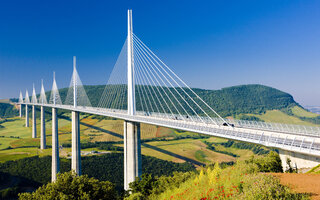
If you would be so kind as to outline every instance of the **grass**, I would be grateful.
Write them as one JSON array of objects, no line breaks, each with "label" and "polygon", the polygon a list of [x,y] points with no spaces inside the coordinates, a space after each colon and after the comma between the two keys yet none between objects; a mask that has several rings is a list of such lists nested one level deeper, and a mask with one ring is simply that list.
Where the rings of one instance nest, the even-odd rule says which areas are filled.
[{"label": "grass", "polygon": [[199,150],[198,149],[195,153],[195,158],[200,161],[204,163],[207,162],[206,156],[207,157],[203,151]]},{"label": "grass", "polygon": [[10,147],[11,142],[17,140],[14,138],[1,138],[0,141],[0,150],[5,149],[9,147]]},{"label": "grass", "polygon": [[285,113],[278,110],[269,110],[265,113],[261,115],[253,114],[247,114],[249,115],[257,117],[265,121],[266,122],[272,122],[288,124],[304,125],[311,126],[316,126],[316,125],[310,122],[307,122],[302,120],[297,117],[293,116],[290,116]]},{"label": "grass", "polygon": [[264,199],[305,199],[309,199],[309,195],[294,192],[286,186],[281,185],[279,180],[271,175],[259,173],[256,164],[247,164],[243,162],[239,162],[234,166],[223,169],[220,168],[219,165],[215,165],[214,168],[207,168],[201,169],[199,175],[195,175],[177,186],[176,185],[169,187],[163,192],[159,194],[152,194],[147,198],[154,199],[163,199],[167,200],[171,199],[188,200],[199,199],[203,200],[224,199],[241,199],[245,200]]},{"label": "grass", "polygon": [[295,106],[291,108],[292,113],[297,116],[300,117],[307,117],[311,118],[319,116],[318,114],[310,112],[298,106]]},{"label": "grass", "polygon": [[[220,143],[227,142],[227,139],[211,137],[207,139],[188,139],[168,141],[154,141],[145,143],[142,147],[142,154],[156,157],[161,159],[180,163],[189,160],[207,164],[215,162],[227,162],[237,160],[233,157],[225,154],[215,152],[207,149],[204,140],[211,142]],[[37,126],[38,138],[34,139],[31,138],[32,129],[24,126],[25,119],[13,118],[13,121],[9,121],[2,124],[5,128],[0,129],[0,136],[4,136],[0,140],[0,162],[13,158],[18,158],[41,154],[38,150],[40,141],[39,137],[40,133],[40,120],[37,120]],[[122,141],[123,133],[123,120],[96,119],[91,116],[81,115],[80,136],[82,142],[111,141]],[[147,139],[160,137],[193,136],[200,134],[190,132],[180,131],[168,128],[145,124],[141,124],[141,139]],[[274,110],[258,116],[266,121],[276,121],[284,123],[292,123],[310,125],[311,123],[302,121],[296,117],[289,116],[282,112]],[[59,118],[59,144],[71,144],[71,120]],[[240,160],[246,159],[253,155],[252,151],[248,150],[243,150],[232,148],[226,148],[218,144],[215,148],[221,151],[226,151],[238,155]],[[51,145],[51,120],[46,123],[47,145]],[[67,149],[63,149],[60,156],[67,156],[71,152]],[[15,149],[1,150],[8,148],[9,146]],[[6,153],[9,158],[4,158]],[[10,138],[10,136],[15,137],[20,138]],[[20,148],[22,147],[29,147],[27,148]]]},{"label": "grass", "polygon": [[221,145],[219,145],[215,146],[215,148],[216,150],[229,152],[239,156],[237,160],[245,160],[249,159],[253,154],[254,156],[254,153],[252,151],[244,149],[240,149],[234,148],[233,147],[227,148]]},{"label": "grass", "polygon": [[40,149],[32,147],[27,147],[29,148],[17,148],[5,150],[1,150],[0,153],[0,161],[3,162],[11,160],[15,160],[27,157],[30,157],[38,155],[41,156],[51,155],[51,149],[40,150]]},{"label": "grass", "polygon": [[[199,139],[181,139],[183,140],[165,141],[156,141],[145,143],[151,147],[142,146],[142,154],[156,157],[165,160],[176,162],[185,162],[184,158],[189,159],[203,163],[208,164],[215,162],[224,162],[235,161],[235,158],[231,156],[219,153],[217,153],[207,149],[205,144]],[[174,155],[179,155],[183,157],[182,158]],[[156,149],[160,149],[160,151],[155,150]]]},{"label": "grass", "polygon": [[314,167],[310,170],[306,173],[315,174],[320,174],[320,164]]},{"label": "grass", "polygon": [[[214,152],[206,148],[206,146],[201,139],[182,139],[184,140],[166,141],[159,141],[147,142],[145,146],[142,146],[142,154],[156,157],[165,160],[182,163],[189,160],[207,164],[215,162],[222,162],[235,161],[234,157],[220,153]],[[0,162],[12,159],[17,159],[37,155],[48,155],[39,151],[40,139],[39,140],[40,130],[40,120],[37,120],[37,124],[38,138],[33,139],[31,136],[32,129],[24,126],[25,119],[14,118],[14,121],[4,122],[5,129],[0,129],[0,136],[6,136],[5,138],[1,138],[0,150]],[[105,119],[101,120],[95,119],[91,117],[81,118],[80,133],[81,142],[112,141],[122,141],[123,131],[123,120],[109,120]],[[182,136],[194,136],[199,134],[182,131],[178,131],[173,129],[144,124],[141,124],[141,138],[146,139],[167,136],[167,137]],[[71,124],[70,120],[59,118],[59,144],[71,144]],[[240,159],[244,159],[252,155],[252,152],[248,150],[239,150],[231,148],[227,149],[222,147],[218,147],[224,150],[240,155]],[[46,129],[47,133],[46,137],[47,145],[51,145],[51,120],[46,123]],[[218,143],[227,142],[226,139],[212,137],[205,140]],[[60,151],[60,156],[65,157],[71,154],[70,148],[65,148]],[[1,150],[10,147],[14,148],[3,151]],[[19,138],[8,138],[8,136],[21,137]]]}]

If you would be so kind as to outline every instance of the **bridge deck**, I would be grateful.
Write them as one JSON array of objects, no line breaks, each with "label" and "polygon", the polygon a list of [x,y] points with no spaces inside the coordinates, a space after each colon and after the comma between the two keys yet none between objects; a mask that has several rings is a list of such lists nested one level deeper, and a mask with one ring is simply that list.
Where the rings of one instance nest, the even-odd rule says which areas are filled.
[{"label": "bridge deck", "polygon": [[137,112],[135,116],[128,115],[126,110],[108,109],[93,107],[86,107],[80,106],[74,107],[70,105],[34,104],[36,103],[19,103],[22,104],[49,107],[92,114],[122,119],[124,120],[156,125],[171,128],[188,131],[200,133],[208,135],[247,142],[263,145],[269,147],[273,147],[285,150],[316,156],[320,156],[320,140],[318,128],[305,128],[300,131],[298,131],[290,126],[286,125],[280,126],[272,126],[267,123],[256,123],[252,122],[248,123],[244,123],[244,121],[228,121],[229,124],[233,123],[233,126],[226,126],[221,119],[204,118],[197,121],[193,117],[188,117],[188,120],[181,120],[176,116],[168,114],[156,113]]}]

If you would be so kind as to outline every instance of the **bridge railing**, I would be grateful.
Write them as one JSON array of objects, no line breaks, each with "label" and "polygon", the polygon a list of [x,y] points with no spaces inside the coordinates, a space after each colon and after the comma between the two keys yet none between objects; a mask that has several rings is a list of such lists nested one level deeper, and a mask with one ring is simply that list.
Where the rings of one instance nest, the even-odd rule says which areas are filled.
[{"label": "bridge railing", "polygon": [[147,116],[163,118],[172,119],[182,121],[202,123],[219,125],[220,126],[228,126],[228,125],[236,127],[254,129],[262,130],[279,132],[288,133],[306,136],[320,137],[320,126],[309,126],[289,124],[274,123],[270,122],[253,121],[245,120],[227,119],[227,118],[223,120],[219,118],[212,118],[201,116],[201,118],[194,116],[186,116],[182,119],[180,115],[159,113],[148,112],[137,112],[137,115],[143,116]]},{"label": "bridge railing", "polygon": [[[167,119],[175,120],[180,122],[180,124],[184,122],[192,122],[197,123],[212,124],[220,126],[232,126],[241,128],[245,128],[261,130],[279,132],[300,135],[305,136],[320,137],[320,126],[310,126],[287,124],[275,123],[269,122],[253,121],[245,120],[229,119],[211,118],[203,116],[185,116],[181,117],[181,115],[176,114],[172,114],[151,112],[137,111],[136,115],[148,117],[153,117]],[[85,109],[93,111],[105,112],[112,113],[117,113],[126,114],[128,110],[114,109],[101,108],[93,107],[81,107],[81,109]],[[66,109],[74,109],[73,105],[57,105],[61,108]]]},{"label": "bridge railing", "polygon": [[238,127],[249,128],[272,131],[288,133],[292,133],[300,135],[311,136],[316,137],[320,137],[320,127],[318,126],[306,126],[302,125],[286,124],[277,123],[265,122],[254,121],[240,120],[233,120],[227,119],[228,123],[233,124]]},{"label": "bridge railing", "polygon": [[[74,110],[81,112],[95,114],[129,120],[152,124],[200,133],[215,136],[238,140],[255,143],[271,147],[274,147],[303,152],[315,155],[320,155],[320,148],[319,137],[310,137],[310,135],[314,136],[318,136],[318,127],[310,127],[312,128],[298,125],[286,125],[274,123],[270,123],[241,120],[236,120],[202,117],[200,118],[191,116],[185,117],[183,121],[180,116],[172,114],[138,112],[133,116],[127,114],[127,110],[99,108],[79,106],[75,108],[70,105],[58,105],[54,106],[50,104],[34,104],[28,103],[31,105],[40,105],[54,107],[63,109]],[[308,130],[314,131],[314,135],[312,132],[308,132]],[[229,125],[224,124],[229,122]]]},{"label": "bridge railing", "polygon": [[[320,155],[320,145],[315,138],[311,138],[306,136],[299,136],[277,133],[273,133],[264,134],[264,131],[260,131],[256,129],[244,129],[234,128],[227,126],[218,126],[211,123],[205,124],[202,122],[188,122],[174,118],[169,119],[163,118],[158,118],[153,115],[147,115],[151,117],[144,117],[140,120],[148,123],[155,124],[159,124],[165,126],[174,128],[178,128],[195,132],[202,133],[214,136],[218,136],[226,138],[238,140],[255,143],[271,147],[275,147],[284,149],[289,150],[293,150],[310,154],[316,155]],[[138,118],[143,116],[136,116]],[[254,125],[257,123],[250,123]]]}]

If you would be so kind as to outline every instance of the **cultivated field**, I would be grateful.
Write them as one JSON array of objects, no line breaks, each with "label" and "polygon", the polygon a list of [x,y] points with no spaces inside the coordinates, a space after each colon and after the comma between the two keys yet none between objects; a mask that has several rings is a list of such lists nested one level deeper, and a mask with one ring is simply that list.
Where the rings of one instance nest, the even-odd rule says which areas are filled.
[{"label": "cultivated field", "polygon": [[[142,154],[156,157],[162,159],[180,163],[187,161],[191,162],[198,166],[202,164],[207,164],[215,162],[227,162],[236,160],[236,158],[225,154],[212,151],[206,148],[205,140],[212,142],[219,143],[225,142],[228,140],[212,137],[204,139],[185,139],[166,141],[156,141],[146,142],[142,144]],[[0,162],[38,155],[43,156],[51,154],[51,120],[46,123],[48,149],[44,150],[39,150],[40,140],[40,120],[37,120],[37,138],[31,138],[32,127],[25,128],[25,119],[13,118],[2,124],[5,128],[0,129],[0,135],[1,139],[0,146]],[[81,119],[80,132],[81,143],[88,142],[123,141],[123,120],[101,119],[97,119],[92,116],[87,117],[85,116]],[[174,130],[167,128],[144,124],[141,124],[141,139],[161,138],[165,136],[170,139],[177,136],[188,137],[199,136],[199,134]],[[67,118],[59,118],[59,141],[60,145],[71,144],[71,121]],[[253,155],[252,151],[248,150],[242,150],[217,146],[218,150],[228,151],[238,155],[240,159],[246,159]],[[71,155],[71,148],[60,148],[60,156],[65,157]],[[90,148],[82,151],[98,150]],[[122,144],[117,145],[122,147]]]},{"label": "cultivated field", "polygon": [[298,174],[278,173],[274,173],[273,175],[279,178],[282,185],[288,185],[294,191],[298,193],[307,193],[311,194],[311,199],[315,200],[319,200],[320,198],[320,174]]}]

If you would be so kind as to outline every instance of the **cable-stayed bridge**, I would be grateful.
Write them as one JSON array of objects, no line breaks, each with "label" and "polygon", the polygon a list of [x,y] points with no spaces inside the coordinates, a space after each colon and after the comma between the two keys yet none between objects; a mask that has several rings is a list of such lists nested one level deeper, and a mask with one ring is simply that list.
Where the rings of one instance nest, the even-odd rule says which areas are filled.
[{"label": "cable-stayed bridge", "polygon": [[[39,99],[33,86],[31,101],[27,90],[24,99],[21,91],[18,104],[26,106],[26,126],[29,126],[28,106],[32,106],[32,137],[36,139],[36,106],[41,107],[41,149],[46,148],[45,131],[44,107],[52,107],[52,181],[56,180],[56,175],[59,170],[59,151],[58,130],[57,109],[71,110],[72,114],[72,168],[76,173],[81,174],[79,113],[88,113],[116,118],[124,120],[124,156],[125,190],[129,189],[129,185],[136,177],[141,175],[140,123],[150,124],[236,140],[258,144],[279,149],[285,163],[284,156],[289,156],[299,163],[308,162],[303,166],[308,166],[320,162],[320,128],[318,127],[282,124],[240,120],[231,120],[223,118],[214,110],[214,105],[209,104],[194,91],[145,44],[133,33],[131,9],[128,13],[128,34],[109,79],[99,101],[96,105],[92,105],[79,76],[76,65],[76,57],[73,58],[73,73],[66,98],[62,101],[54,75],[50,98],[46,97],[45,90],[42,83]],[[20,105],[20,118],[22,114]]]}]

